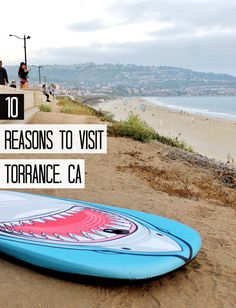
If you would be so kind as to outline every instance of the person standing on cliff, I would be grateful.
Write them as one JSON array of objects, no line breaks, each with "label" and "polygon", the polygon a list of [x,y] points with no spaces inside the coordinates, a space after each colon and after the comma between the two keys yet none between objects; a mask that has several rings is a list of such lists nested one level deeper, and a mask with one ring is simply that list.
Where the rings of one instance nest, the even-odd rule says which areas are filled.
[{"label": "person standing on cliff", "polygon": [[21,61],[18,73],[18,75],[20,79],[20,87],[23,88],[28,88],[28,76],[30,69],[29,71],[25,63]]},{"label": "person standing on cliff", "polygon": [[2,67],[2,62],[0,59],[0,85],[7,85],[9,83],[8,78],[7,72],[5,68]]}]

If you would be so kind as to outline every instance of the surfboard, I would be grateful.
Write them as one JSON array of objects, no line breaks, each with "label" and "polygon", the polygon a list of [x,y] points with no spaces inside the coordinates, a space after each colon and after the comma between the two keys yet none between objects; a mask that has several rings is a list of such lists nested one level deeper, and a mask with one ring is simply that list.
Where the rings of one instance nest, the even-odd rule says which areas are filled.
[{"label": "surfboard", "polygon": [[48,196],[6,191],[0,191],[0,251],[11,256],[40,267],[56,271],[90,276],[119,279],[145,279],[163,275],[183,266],[194,258],[200,250],[201,244],[201,238],[197,231],[181,223],[162,217],[132,210],[75,200],[64,199]]}]

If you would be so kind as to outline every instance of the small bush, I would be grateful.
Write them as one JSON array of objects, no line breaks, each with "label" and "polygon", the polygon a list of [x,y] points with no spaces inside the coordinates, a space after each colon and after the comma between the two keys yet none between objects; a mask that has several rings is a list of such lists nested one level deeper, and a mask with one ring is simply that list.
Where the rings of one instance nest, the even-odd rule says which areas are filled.
[{"label": "small bush", "polygon": [[131,114],[126,121],[115,122],[110,126],[108,128],[108,132],[109,134],[114,136],[129,137],[142,142],[147,142],[152,140],[156,140],[164,144],[165,144],[169,145],[173,147],[177,147],[185,150],[191,152],[193,151],[191,147],[187,145],[184,141],[167,137],[162,136],[157,133],[153,128],[148,125],[145,121],[141,120],[139,116]]},{"label": "small bush", "polygon": [[146,142],[155,139],[155,137],[156,133],[154,129],[150,127],[147,123],[143,121],[136,115],[130,115],[126,121],[122,121],[113,123],[114,124],[108,128],[109,132],[111,135],[120,136],[130,137],[134,139],[139,141]]},{"label": "small bush", "polygon": [[113,123],[114,121],[114,114],[110,113],[103,113],[103,114],[99,116],[102,121],[109,122]]},{"label": "small bush", "polygon": [[68,97],[59,97],[57,103],[57,105],[62,106],[64,106],[68,104],[68,103],[72,103],[73,102],[72,99],[71,99]]},{"label": "small bush", "polygon": [[52,107],[48,104],[43,104],[39,105],[39,110],[43,112],[51,112],[52,111]]},{"label": "small bush", "polygon": [[181,140],[177,139],[179,138],[174,138],[166,137],[162,136],[157,133],[156,134],[155,139],[164,144],[170,145],[170,146],[179,148],[192,153],[193,151],[192,147],[188,145],[185,141]]}]

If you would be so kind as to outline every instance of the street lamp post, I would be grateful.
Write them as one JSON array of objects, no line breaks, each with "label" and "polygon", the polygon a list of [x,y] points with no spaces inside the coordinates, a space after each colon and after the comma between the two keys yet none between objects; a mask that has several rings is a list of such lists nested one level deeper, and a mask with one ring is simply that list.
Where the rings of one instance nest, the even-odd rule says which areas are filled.
[{"label": "street lamp post", "polygon": [[41,84],[41,70],[42,66],[38,66],[39,80],[39,84]]},{"label": "street lamp post", "polygon": [[15,37],[19,39],[24,41],[24,51],[25,63],[27,67],[27,46],[26,41],[32,37],[24,35],[24,37],[20,37],[16,35],[12,34],[8,35],[11,37]]}]

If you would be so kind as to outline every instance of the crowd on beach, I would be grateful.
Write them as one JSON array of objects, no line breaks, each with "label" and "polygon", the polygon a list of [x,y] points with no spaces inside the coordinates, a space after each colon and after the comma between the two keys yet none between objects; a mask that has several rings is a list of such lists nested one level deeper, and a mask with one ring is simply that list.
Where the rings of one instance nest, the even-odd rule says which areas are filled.
[{"label": "crowd on beach", "polygon": [[[30,70],[27,66],[25,62],[21,62],[18,71],[18,75],[20,82],[20,89],[25,89],[29,87],[29,76]],[[0,85],[7,86],[9,86],[13,88],[17,88],[17,84],[15,80],[12,80],[9,84],[9,81],[7,71],[3,66],[3,64],[1,60],[0,61]],[[51,102],[50,99],[50,93],[53,97],[54,95],[54,88],[52,87],[51,86],[49,90],[46,84],[43,84],[42,88],[43,92],[47,99],[47,102]]]}]

